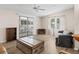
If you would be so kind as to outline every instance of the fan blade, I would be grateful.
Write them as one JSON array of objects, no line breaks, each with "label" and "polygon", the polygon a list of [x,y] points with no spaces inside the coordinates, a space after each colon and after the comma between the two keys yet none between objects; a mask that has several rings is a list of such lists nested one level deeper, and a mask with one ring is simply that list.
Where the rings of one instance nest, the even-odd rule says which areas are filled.
[{"label": "fan blade", "polygon": [[40,6],[36,4],[34,4],[34,9],[38,9]]},{"label": "fan blade", "polygon": [[39,10],[43,10],[44,11],[46,9],[37,9]]}]

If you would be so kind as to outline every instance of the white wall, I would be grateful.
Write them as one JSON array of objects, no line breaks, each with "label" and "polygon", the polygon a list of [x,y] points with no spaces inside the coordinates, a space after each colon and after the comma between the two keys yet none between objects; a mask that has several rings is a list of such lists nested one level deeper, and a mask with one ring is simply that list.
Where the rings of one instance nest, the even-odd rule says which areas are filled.
[{"label": "white wall", "polygon": [[74,15],[75,19],[74,17],[75,21],[75,25],[74,23],[75,27],[75,34],[79,34],[79,5],[75,5],[74,8]]},{"label": "white wall", "polygon": [[41,26],[40,20],[39,17],[34,17],[34,33],[33,31],[34,35],[37,35],[37,28],[38,30]]},{"label": "white wall", "polygon": [[[75,34],[79,34],[79,5],[77,4],[78,5],[74,5],[74,22]],[[75,40],[74,39],[75,43],[75,49],[79,49],[79,42]]]},{"label": "white wall", "polygon": [[18,23],[19,19],[15,12],[14,11],[6,10],[0,10],[0,42],[5,42],[6,40],[6,30],[5,29],[9,27],[18,27]]},{"label": "white wall", "polygon": [[[17,15],[15,11],[12,11],[12,10],[4,10],[4,9],[0,9],[0,42],[6,42],[6,30],[5,30],[6,28],[10,28],[10,27],[17,27],[17,38],[19,38],[19,15],[18,14]],[[35,19],[34,20],[35,23],[34,23],[35,31],[36,32],[36,29],[40,28],[40,22],[38,17],[35,17],[33,16]],[[27,16],[27,15],[23,15],[23,16]],[[29,17],[32,17],[32,16],[29,16]],[[22,15],[21,15],[22,16]]]},{"label": "white wall", "polygon": [[[65,25],[64,23],[65,29],[67,31],[74,31],[74,9],[73,8],[63,11],[52,14],[45,16],[44,16],[40,18],[41,22],[42,23],[41,28],[49,29],[49,32],[50,30],[52,34],[51,26],[50,22],[51,18],[58,16],[56,17],[62,17],[66,20],[64,20]],[[63,25],[62,24],[62,26],[63,26]]]}]

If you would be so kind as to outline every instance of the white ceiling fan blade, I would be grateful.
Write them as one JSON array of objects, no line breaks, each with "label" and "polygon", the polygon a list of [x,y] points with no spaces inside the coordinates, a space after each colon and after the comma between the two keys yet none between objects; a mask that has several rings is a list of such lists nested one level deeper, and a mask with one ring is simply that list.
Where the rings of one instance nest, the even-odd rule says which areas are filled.
[{"label": "white ceiling fan blade", "polygon": [[41,10],[45,11],[45,9],[38,9]]},{"label": "white ceiling fan blade", "polygon": [[36,12],[41,12],[46,10],[40,7],[40,6],[35,4],[33,8]]},{"label": "white ceiling fan blade", "polygon": [[36,4],[35,3],[33,8],[35,9],[38,9],[40,6]]}]

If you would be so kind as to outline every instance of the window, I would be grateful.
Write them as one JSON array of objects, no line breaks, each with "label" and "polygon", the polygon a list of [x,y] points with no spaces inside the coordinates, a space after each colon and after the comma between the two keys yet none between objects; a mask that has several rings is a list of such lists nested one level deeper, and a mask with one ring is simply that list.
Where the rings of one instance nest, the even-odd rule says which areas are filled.
[{"label": "window", "polygon": [[60,27],[60,19],[56,17],[52,19],[51,20],[51,28],[59,29]]},{"label": "window", "polygon": [[57,18],[57,29],[59,29],[60,25],[60,20],[61,19]]},{"label": "window", "polygon": [[51,28],[55,28],[55,19],[51,19]]},{"label": "window", "polygon": [[30,36],[33,34],[33,18],[31,17],[26,17],[20,16],[20,18],[18,19],[20,19],[19,32],[19,37],[23,37]]}]

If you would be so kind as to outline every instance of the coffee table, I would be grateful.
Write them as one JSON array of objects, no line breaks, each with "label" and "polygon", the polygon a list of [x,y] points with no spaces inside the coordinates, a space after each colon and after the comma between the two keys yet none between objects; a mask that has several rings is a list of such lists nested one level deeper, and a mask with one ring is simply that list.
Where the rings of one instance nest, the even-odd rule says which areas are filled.
[{"label": "coffee table", "polygon": [[44,41],[39,40],[32,37],[25,37],[17,39],[17,46],[15,46],[23,52],[23,53],[30,54],[36,54],[41,53],[44,49]]}]

